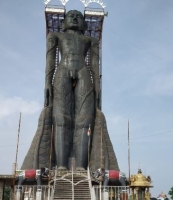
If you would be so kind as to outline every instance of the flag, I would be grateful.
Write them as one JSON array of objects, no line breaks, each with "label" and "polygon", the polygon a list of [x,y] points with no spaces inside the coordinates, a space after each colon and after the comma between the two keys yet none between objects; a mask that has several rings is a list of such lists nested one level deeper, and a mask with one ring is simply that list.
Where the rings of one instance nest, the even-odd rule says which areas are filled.
[{"label": "flag", "polygon": [[91,133],[90,124],[88,130],[87,134],[89,137]]}]

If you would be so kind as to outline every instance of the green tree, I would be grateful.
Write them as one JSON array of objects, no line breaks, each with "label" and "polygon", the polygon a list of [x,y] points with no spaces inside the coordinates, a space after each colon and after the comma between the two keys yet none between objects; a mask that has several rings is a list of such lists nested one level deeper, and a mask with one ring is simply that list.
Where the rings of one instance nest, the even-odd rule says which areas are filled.
[{"label": "green tree", "polygon": [[4,192],[4,196],[3,200],[10,200],[10,196],[11,188],[7,186],[6,185]]},{"label": "green tree", "polygon": [[173,186],[168,193],[171,197],[169,197],[173,200]]}]

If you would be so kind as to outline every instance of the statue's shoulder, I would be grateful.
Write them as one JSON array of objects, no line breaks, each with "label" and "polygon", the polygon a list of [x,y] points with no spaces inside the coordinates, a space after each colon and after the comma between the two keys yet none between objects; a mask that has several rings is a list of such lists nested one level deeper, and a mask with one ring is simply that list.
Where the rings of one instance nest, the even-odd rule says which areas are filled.
[{"label": "statue's shoulder", "polygon": [[56,39],[57,37],[57,39],[62,37],[63,33],[53,32],[49,32],[48,36],[47,34],[47,39],[52,38]]}]

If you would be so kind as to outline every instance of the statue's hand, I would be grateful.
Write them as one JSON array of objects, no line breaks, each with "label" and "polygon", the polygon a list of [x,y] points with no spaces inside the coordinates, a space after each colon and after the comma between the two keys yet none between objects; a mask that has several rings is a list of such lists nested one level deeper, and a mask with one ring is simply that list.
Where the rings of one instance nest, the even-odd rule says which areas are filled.
[{"label": "statue's hand", "polygon": [[52,104],[52,84],[46,84],[45,89],[45,99],[44,97],[45,101],[44,103],[45,107],[46,107]]}]

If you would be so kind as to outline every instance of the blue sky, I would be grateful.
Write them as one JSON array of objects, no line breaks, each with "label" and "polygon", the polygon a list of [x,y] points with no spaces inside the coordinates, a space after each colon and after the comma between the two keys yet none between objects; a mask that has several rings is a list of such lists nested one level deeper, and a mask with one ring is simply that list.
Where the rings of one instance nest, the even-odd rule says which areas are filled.
[{"label": "blue sky", "polygon": [[[108,17],[105,17],[103,35],[103,85],[102,90],[103,98],[102,109],[106,117],[109,132],[117,157],[121,171],[128,173],[127,123],[129,118],[130,124],[131,174],[135,174],[140,166],[144,174],[151,176],[154,187],[151,191],[152,196],[156,196],[162,191],[167,194],[169,190],[173,185],[173,161],[172,157],[173,149],[173,58],[173,28],[172,24],[173,14],[173,0],[103,0],[107,6],[104,10],[109,12]],[[44,10],[44,3],[40,0],[30,0],[26,1],[20,0],[0,0],[0,25],[1,29],[0,36],[0,59],[1,63],[0,84],[0,129],[1,133],[0,146],[0,174],[8,174],[12,173],[12,165],[15,160],[19,114],[22,111],[22,117],[20,141],[18,159],[18,165],[20,167],[29,147],[36,130],[38,119],[40,112],[43,107],[44,85],[45,57],[45,46],[46,36]],[[84,8],[83,4],[78,0],[70,0],[66,6],[67,11],[71,9],[77,9],[83,12]],[[50,4],[60,4],[59,0],[52,0]],[[89,6],[97,6],[97,4],[93,3]]]}]

